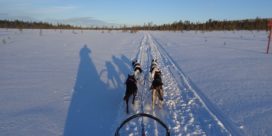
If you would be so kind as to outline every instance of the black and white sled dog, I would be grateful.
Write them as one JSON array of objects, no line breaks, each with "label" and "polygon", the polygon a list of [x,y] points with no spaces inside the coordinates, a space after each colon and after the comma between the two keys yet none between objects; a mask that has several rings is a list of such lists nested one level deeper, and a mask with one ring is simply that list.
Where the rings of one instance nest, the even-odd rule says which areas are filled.
[{"label": "black and white sled dog", "polygon": [[134,75],[137,81],[138,79],[139,81],[140,75],[142,73],[142,69],[140,64],[141,63],[137,62],[137,60],[133,60],[135,61],[132,61],[133,71],[134,69]]},{"label": "black and white sled dog", "polygon": [[156,59],[152,59],[151,65],[150,68],[151,77],[150,75],[151,80],[155,79],[154,78],[155,72],[158,71],[159,71],[158,64]]},{"label": "black and white sled dog", "polygon": [[140,63],[137,62],[137,60],[133,60],[132,62],[133,70],[133,74],[129,75],[128,76],[126,82],[125,81],[126,87],[126,92],[124,98],[123,98],[126,102],[126,112],[129,113],[129,106],[128,104],[130,96],[133,96],[132,104],[134,104],[135,98],[136,97],[138,88],[137,87],[137,80],[139,80],[140,75],[142,72],[141,66]]},{"label": "black and white sled dog", "polygon": [[153,59],[151,63],[150,71],[151,75],[151,79],[152,81],[150,89],[152,90],[152,108],[154,109],[155,102],[157,105],[158,98],[160,102],[160,107],[162,107],[163,101],[163,89],[162,85],[163,87],[162,77],[161,79],[162,74],[158,67],[158,65],[157,60]]},{"label": "black and white sled dog", "polygon": [[126,86],[126,90],[124,98],[123,98],[126,102],[126,112],[129,113],[129,109],[128,104],[130,96],[133,95],[132,105],[133,103],[134,105],[135,97],[136,97],[138,88],[137,87],[137,81],[134,76],[135,75],[128,75],[126,82],[125,81]]}]

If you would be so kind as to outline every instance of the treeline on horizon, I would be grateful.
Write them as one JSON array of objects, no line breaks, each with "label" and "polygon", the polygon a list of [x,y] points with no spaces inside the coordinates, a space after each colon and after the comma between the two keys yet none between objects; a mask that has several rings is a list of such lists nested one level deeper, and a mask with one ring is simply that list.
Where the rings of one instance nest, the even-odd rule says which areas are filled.
[{"label": "treeline on horizon", "polygon": [[215,20],[210,19],[204,23],[185,21],[179,21],[169,24],[158,25],[151,23],[144,24],[143,26],[128,26],[124,25],[119,27],[113,26],[107,27],[109,26],[99,27],[93,26],[89,27],[85,27],[75,26],[67,24],[53,24],[45,22],[31,22],[16,20],[10,21],[12,20],[0,20],[0,28],[7,28],[28,29],[71,29],[92,30],[122,30],[126,31],[128,30],[132,31],[145,30],[157,30],[168,31],[166,30],[172,31],[193,30],[209,31],[218,30],[267,30],[269,29],[267,25],[270,19],[266,18],[255,18],[255,19],[233,20],[225,20],[221,21]]}]

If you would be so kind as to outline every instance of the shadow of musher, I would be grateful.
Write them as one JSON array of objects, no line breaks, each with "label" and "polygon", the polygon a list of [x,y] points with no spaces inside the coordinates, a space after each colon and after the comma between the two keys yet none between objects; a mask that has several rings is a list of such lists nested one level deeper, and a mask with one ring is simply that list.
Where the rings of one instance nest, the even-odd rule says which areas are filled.
[{"label": "shadow of musher", "polygon": [[[113,126],[111,126],[117,114],[117,107],[118,103],[117,99],[119,99],[118,95],[112,91],[108,90],[106,84],[102,82],[94,64],[90,56],[91,50],[85,44],[80,51],[80,61],[78,69],[77,76],[71,101],[66,120],[64,131],[64,136],[82,136],[99,135],[103,136],[110,135],[109,130]],[[109,110],[112,113],[108,113]]]}]

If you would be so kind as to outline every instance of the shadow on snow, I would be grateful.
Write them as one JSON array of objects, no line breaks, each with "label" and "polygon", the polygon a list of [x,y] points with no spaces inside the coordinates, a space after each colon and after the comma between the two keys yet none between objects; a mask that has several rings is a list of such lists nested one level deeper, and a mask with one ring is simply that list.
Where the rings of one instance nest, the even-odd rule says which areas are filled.
[{"label": "shadow on snow", "polygon": [[[90,56],[91,50],[85,45],[81,49],[79,54],[80,56],[80,61],[78,69],[77,76],[74,87],[74,90],[71,101],[66,120],[64,131],[64,136],[77,136],[104,135],[111,135],[113,130],[117,126],[112,126],[115,120],[118,113],[119,106],[123,101],[123,96],[125,91],[124,84],[124,79],[121,79],[122,76],[126,78],[126,74],[130,71],[128,63],[129,63],[129,59],[123,55],[119,58],[115,56],[112,56],[113,61],[105,61],[105,69],[98,74],[98,72],[93,61]],[[103,82],[100,77],[103,72],[107,73],[107,81]],[[110,87],[110,83],[112,81],[113,87]]]}]

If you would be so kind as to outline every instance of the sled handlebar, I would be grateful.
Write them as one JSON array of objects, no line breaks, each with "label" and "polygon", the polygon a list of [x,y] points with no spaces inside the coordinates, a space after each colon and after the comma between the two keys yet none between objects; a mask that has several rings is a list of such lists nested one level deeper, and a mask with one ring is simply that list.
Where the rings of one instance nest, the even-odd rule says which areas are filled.
[{"label": "sled handlebar", "polygon": [[121,123],[120,126],[116,129],[115,136],[120,136],[119,131],[126,123],[135,118],[143,116],[146,117],[151,118],[155,120],[161,124],[166,130],[166,136],[170,136],[170,132],[166,124],[163,122],[158,118],[152,115],[144,113],[139,113],[134,115],[133,115],[128,118]]}]

